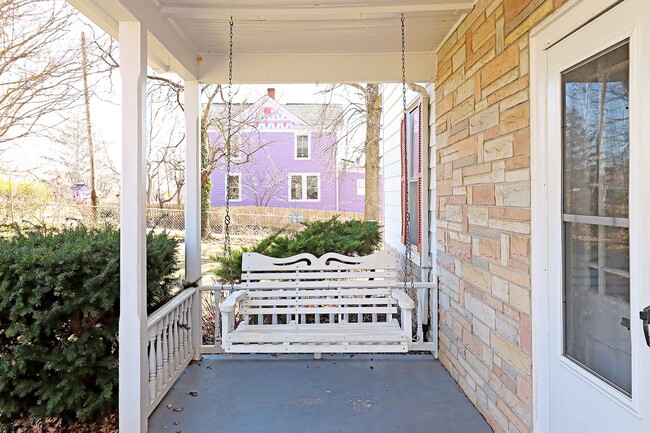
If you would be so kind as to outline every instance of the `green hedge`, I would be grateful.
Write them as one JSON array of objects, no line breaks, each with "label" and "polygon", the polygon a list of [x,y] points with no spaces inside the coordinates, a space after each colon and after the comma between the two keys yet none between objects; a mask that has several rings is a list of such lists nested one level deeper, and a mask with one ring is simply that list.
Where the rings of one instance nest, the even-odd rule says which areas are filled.
[{"label": "green hedge", "polygon": [[[66,421],[91,419],[116,409],[118,398],[118,362],[119,276],[119,230],[107,226],[98,228],[79,227],[57,231],[40,230],[0,239],[0,423],[7,425],[14,419],[24,417],[40,418],[61,417]],[[148,234],[147,241],[148,310],[152,311],[172,298],[181,283],[173,275],[177,271],[176,250],[178,241],[165,234]]]},{"label": "green hedge", "polygon": [[223,256],[212,256],[211,258],[221,264],[214,272],[218,279],[225,283],[230,281],[229,270],[232,270],[232,280],[236,282],[240,280],[242,265],[242,253],[247,252],[256,252],[273,257],[288,257],[302,253],[310,253],[318,257],[329,252],[333,252],[350,256],[361,256],[370,254],[377,249],[381,241],[380,226],[376,221],[361,221],[353,220],[342,222],[335,217],[325,221],[303,223],[306,228],[294,234],[284,235],[284,228],[266,238],[253,247],[233,250],[231,260]]}]

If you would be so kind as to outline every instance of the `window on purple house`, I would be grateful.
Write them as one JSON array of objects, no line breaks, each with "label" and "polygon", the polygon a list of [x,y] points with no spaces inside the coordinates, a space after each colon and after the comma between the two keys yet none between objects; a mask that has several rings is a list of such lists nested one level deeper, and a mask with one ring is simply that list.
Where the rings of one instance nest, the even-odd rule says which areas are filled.
[{"label": "window on purple house", "polygon": [[234,201],[241,201],[241,174],[230,174],[227,179],[226,189],[229,200]]},{"label": "window on purple house", "polygon": [[231,159],[235,160],[239,160],[241,157],[241,138],[239,134],[234,134],[231,139],[230,146]]},{"label": "window on purple house", "polygon": [[302,201],[319,200],[320,194],[320,174],[290,174],[290,201]]},{"label": "window on purple house", "polygon": [[305,134],[301,135],[296,135],[295,146],[295,159],[309,159],[310,157],[309,135]]}]

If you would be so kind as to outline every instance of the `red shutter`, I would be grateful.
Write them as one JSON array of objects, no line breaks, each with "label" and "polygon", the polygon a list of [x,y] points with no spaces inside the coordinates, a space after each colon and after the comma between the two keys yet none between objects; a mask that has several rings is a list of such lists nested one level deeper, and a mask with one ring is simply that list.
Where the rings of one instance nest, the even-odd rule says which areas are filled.
[{"label": "red shutter", "polygon": [[419,129],[418,136],[419,140],[418,147],[419,152],[418,159],[418,214],[416,219],[418,226],[418,245],[417,249],[421,254],[422,248],[422,195],[422,169],[423,171],[422,162],[422,157],[423,153],[422,146],[423,145],[422,140],[424,126],[422,123],[422,104],[420,103],[418,107],[419,123]]},{"label": "red shutter", "polygon": [[402,243],[406,245],[407,235],[406,215],[407,211],[407,192],[408,184],[407,163],[408,165],[407,157],[406,122],[406,116],[405,114],[401,122],[400,137],[401,165],[401,218],[402,222],[401,229],[401,235]]}]

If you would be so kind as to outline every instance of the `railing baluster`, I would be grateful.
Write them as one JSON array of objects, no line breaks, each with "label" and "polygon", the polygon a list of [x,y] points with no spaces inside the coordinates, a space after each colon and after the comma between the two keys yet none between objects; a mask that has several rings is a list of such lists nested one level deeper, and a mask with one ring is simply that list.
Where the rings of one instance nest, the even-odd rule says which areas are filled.
[{"label": "railing baluster", "polygon": [[426,298],[426,292],[427,288],[418,288],[417,291],[417,305],[416,303],[417,325],[416,332],[417,338],[420,343],[424,342],[425,335],[423,334],[425,314],[425,311],[427,311]]},{"label": "railing baluster", "polygon": [[157,357],[155,344],[156,340],[155,332],[149,331],[148,359],[149,363],[149,380],[148,384],[149,390],[149,401],[153,401],[156,396],[156,384],[157,380],[156,361],[156,357]]},{"label": "railing baluster", "polygon": [[163,344],[163,382],[166,383],[167,379],[170,375],[169,358],[170,357],[168,327],[169,318],[167,315],[163,320],[162,332]]},{"label": "railing baluster", "polygon": [[178,307],[172,312],[172,325],[173,339],[174,345],[173,343],[174,355],[174,366],[173,371],[175,372],[180,364],[179,342],[178,327]]},{"label": "railing baluster", "polygon": [[185,360],[186,356],[186,352],[185,327],[184,328],[185,320],[184,316],[185,310],[185,306],[186,302],[184,301],[179,307],[179,316],[178,320],[179,336],[179,347],[180,357],[179,364]]},{"label": "railing baluster", "polygon": [[214,317],[215,323],[215,327],[214,338],[215,346],[218,346],[222,340],[221,327],[221,323],[220,302],[221,292],[218,290],[214,290],[215,313]]},{"label": "railing baluster", "polygon": [[161,321],[156,324],[156,387],[158,392],[162,391],[164,383],[163,356],[163,322]]},{"label": "railing baluster", "polygon": [[192,302],[192,298],[188,298],[185,303],[185,308],[183,312],[184,324],[183,330],[184,340],[185,354],[184,361],[188,356],[192,351],[192,342],[190,338],[190,332],[191,326],[190,315]]}]

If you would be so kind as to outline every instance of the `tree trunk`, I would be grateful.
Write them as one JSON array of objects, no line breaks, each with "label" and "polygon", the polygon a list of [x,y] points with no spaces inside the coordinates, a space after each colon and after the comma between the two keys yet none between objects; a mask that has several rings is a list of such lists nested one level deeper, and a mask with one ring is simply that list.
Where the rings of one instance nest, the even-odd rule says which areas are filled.
[{"label": "tree trunk", "polygon": [[379,150],[380,136],[381,105],[379,88],[379,84],[369,83],[366,90],[366,107],[367,111],[366,134],[365,153],[366,157],[365,168],[365,220],[379,221],[380,216],[380,154]]},{"label": "tree trunk", "polygon": [[201,237],[203,238],[207,237],[209,230],[208,212],[211,206],[210,199],[212,187],[211,176],[211,171],[209,153],[210,140],[208,132],[209,122],[209,116],[204,115],[201,122],[201,173],[200,177],[201,191]]},{"label": "tree trunk", "polygon": [[91,196],[91,204],[93,207],[93,216],[96,216],[97,196],[95,186],[95,175],[94,152],[90,114],[90,99],[87,76],[88,72],[87,51],[85,33],[82,32],[81,37],[82,60],[82,64],[84,91],[84,98],[87,133],[88,150],[89,154],[89,170],[90,174],[89,185]]}]

